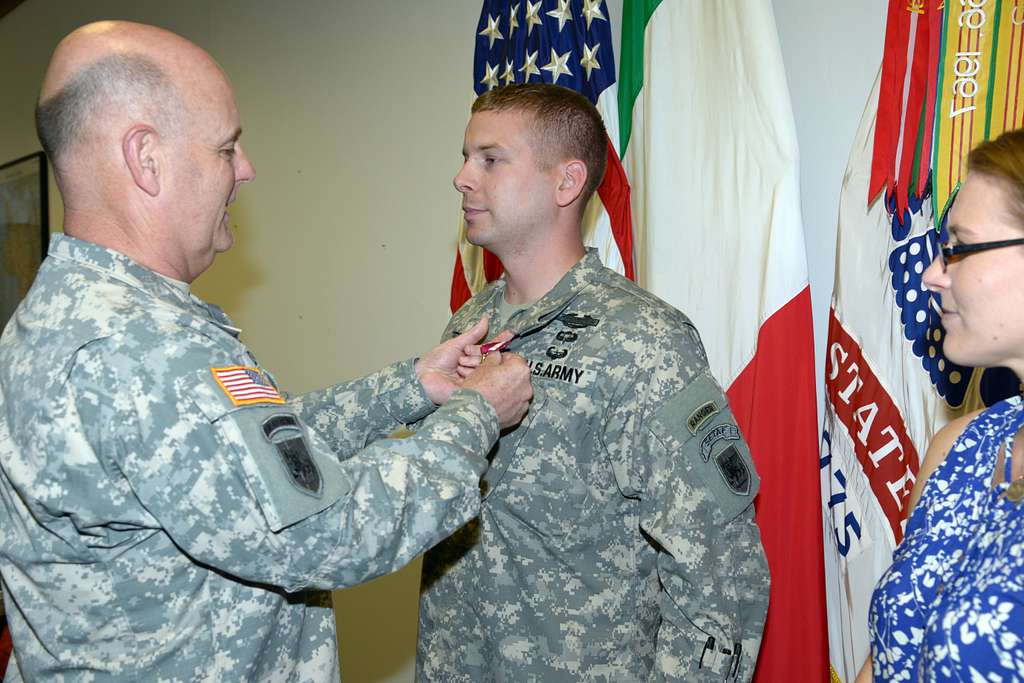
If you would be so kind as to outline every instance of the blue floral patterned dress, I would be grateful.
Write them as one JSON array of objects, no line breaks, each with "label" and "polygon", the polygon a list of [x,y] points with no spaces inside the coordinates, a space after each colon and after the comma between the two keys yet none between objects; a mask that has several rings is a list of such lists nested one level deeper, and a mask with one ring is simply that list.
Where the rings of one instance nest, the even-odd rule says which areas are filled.
[{"label": "blue floral patterned dress", "polygon": [[971,422],[955,443],[945,461],[932,474],[910,518],[904,539],[893,555],[893,563],[880,580],[872,598],[868,625],[872,646],[874,681],[968,681],[972,683],[994,683],[1024,680],[1024,502],[1014,502],[1007,494],[1010,484],[991,485],[1000,447],[1005,445],[1005,482],[1010,480],[1013,435],[1024,425],[1024,407],[1019,396],[993,405]]}]

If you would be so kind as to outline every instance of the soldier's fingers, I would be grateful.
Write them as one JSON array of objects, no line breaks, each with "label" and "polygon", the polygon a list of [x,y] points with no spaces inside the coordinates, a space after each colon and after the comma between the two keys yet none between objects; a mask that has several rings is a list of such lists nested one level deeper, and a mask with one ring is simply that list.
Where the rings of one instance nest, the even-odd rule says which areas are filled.
[{"label": "soldier's fingers", "polygon": [[467,345],[480,340],[486,334],[489,324],[488,317],[484,316],[470,328],[461,334],[454,338],[455,342],[462,345]]},{"label": "soldier's fingers", "polygon": [[457,365],[463,367],[469,367],[474,368],[480,365],[482,358],[480,355],[463,355],[458,360]]}]

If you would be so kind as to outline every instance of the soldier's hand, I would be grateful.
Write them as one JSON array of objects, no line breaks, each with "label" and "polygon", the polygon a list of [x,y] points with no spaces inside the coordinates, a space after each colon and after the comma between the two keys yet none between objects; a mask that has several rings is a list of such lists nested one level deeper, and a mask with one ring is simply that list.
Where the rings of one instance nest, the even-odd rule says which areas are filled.
[{"label": "soldier's hand", "polygon": [[[468,377],[482,362],[486,354],[482,354],[483,345],[477,344],[473,344],[465,347],[463,355],[459,358],[458,363],[457,372],[461,378]],[[514,336],[512,332],[508,330],[504,330],[490,341],[489,345],[499,345],[512,340]]]},{"label": "soldier's hand", "polygon": [[496,351],[488,354],[472,374],[465,379],[462,386],[479,392],[492,406],[497,414],[502,429],[516,425],[522,420],[526,413],[533,395],[529,367],[523,358],[515,354]]},{"label": "soldier's hand", "polygon": [[415,371],[421,382],[427,395],[433,403],[440,405],[446,402],[450,396],[462,383],[463,376],[459,370],[460,360],[476,342],[481,341],[488,328],[488,320],[485,316],[466,332],[435,347],[419,358],[415,364]]}]

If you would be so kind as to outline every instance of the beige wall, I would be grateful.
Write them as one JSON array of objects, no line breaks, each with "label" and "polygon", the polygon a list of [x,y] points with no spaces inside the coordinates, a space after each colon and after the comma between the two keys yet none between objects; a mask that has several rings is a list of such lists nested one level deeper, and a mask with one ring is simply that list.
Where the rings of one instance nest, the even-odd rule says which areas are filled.
[{"label": "beige wall", "polygon": [[[38,150],[31,109],[49,54],[62,35],[83,22],[104,18],[123,18],[158,24],[192,39],[213,54],[233,80],[243,121],[243,142],[257,169],[257,181],[243,188],[231,214],[238,241],[195,286],[200,295],[223,306],[243,329],[246,342],[289,391],[300,392],[364,373],[398,358],[416,355],[434,342],[446,321],[458,202],[450,181],[461,160],[461,138],[472,96],[469,75],[479,0],[266,1],[132,0],[29,0],[0,21],[0,163]],[[409,681],[412,677],[419,562],[396,575],[336,595],[344,677],[347,683]],[[50,223],[60,230],[60,205],[54,189]]]}]

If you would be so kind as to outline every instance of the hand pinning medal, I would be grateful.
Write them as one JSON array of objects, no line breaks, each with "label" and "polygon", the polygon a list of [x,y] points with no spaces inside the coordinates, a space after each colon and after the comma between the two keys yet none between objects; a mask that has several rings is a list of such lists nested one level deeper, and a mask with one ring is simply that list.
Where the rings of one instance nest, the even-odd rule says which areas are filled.
[{"label": "hand pinning medal", "polygon": [[511,342],[512,338],[501,341],[494,341],[486,343],[480,346],[480,353],[482,358],[486,358],[489,353],[496,351],[503,351]]},{"label": "hand pinning medal", "polygon": [[488,355],[506,350],[516,337],[510,330],[504,330],[489,341],[478,345],[465,345],[462,356],[458,362],[457,373],[463,380],[467,377],[487,359]]}]

